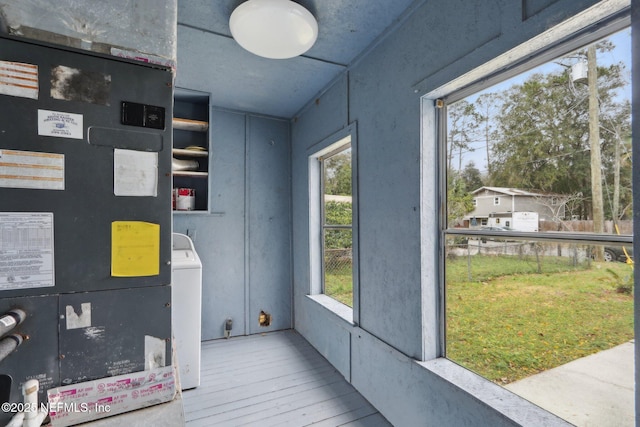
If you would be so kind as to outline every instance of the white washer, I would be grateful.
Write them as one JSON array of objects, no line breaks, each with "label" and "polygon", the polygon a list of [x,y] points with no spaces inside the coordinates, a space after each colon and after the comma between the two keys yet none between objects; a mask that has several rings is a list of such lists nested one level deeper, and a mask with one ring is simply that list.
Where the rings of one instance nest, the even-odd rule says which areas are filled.
[{"label": "white washer", "polygon": [[173,232],[172,269],[172,327],[176,348],[181,386],[183,390],[197,387],[200,383],[201,346],[202,278],[202,264],[191,240],[188,236]]}]

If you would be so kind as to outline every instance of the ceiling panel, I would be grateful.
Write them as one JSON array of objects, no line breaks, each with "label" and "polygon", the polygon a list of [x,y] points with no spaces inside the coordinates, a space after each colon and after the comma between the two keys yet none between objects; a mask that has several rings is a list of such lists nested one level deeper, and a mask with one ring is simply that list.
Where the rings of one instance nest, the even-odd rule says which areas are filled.
[{"label": "ceiling panel", "polygon": [[270,60],[256,56],[240,48],[233,39],[217,37],[203,31],[182,27],[178,27],[178,60],[176,86],[208,92],[212,93],[212,101],[214,105],[241,111],[266,114],[278,117],[290,118],[310,99],[315,95],[343,70],[342,67],[301,57],[284,60]]},{"label": "ceiling panel", "polygon": [[231,38],[228,22],[231,13],[243,0],[178,0],[178,63],[177,86],[211,92],[213,103],[218,106],[243,111],[290,118],[350,64],[365,49],[388,29],[415,2],[421,2],[425,0],[303,0],[297,1],[312,12],[318,21],[319,33],[317,43],[301,57],[283,60],[274,60],[261,58],[245,51]]}]

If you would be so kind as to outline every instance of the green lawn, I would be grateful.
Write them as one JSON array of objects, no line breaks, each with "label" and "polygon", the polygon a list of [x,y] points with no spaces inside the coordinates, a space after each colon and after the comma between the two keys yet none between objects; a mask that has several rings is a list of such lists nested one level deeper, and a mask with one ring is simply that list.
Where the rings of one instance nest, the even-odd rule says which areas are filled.
[{"label": "green lawn", "polygon": [[[524,258],[513,256],[490,256],[474,255],[470,267],[466,256],[447,261],[446,312],[446,347],[447,357],[497,383],[505,384],[560,365],[576,359],[623,343],[633,338],[633,296],[618,292],[617,288],[632,283],[632,268],[624,263],[601,263],[587,262],[577,265],[569,258],[558,257]],[[327,272],[324,293],[352,307],[352,283],[350,266]]]},{"label": "green lawn", "polygon": [[632,280],[632,267],[622,263],[585,263],[576,267],[565,257],[544,257],[542,274],[537,273],[539,264],[534,260],[523,261],[517,257],[472,256],[472,281],[468,280],[468,261],[465,256],[447,262],[446,309],[447,357],[493,381],[505,384],[563,364],[575,359],[621,344],[633,338],[633,296],[618,292],[618,287]]},{"label": "green lawn", "polygon": [[352,307],[353,296],[352,275],[352,270],[351,265],[344,265],[344,266],[327,271],[325,275],[325,294],[351,307]]}]

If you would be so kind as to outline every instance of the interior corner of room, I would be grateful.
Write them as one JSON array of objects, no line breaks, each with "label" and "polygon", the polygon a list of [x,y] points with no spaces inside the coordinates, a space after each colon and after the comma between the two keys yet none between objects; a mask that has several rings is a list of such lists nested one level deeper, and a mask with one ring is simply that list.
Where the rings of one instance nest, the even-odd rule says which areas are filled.
[{"label": "interior corner of room", "polygon": [[[632,187],[640,178],[632,163],[638,143],[638,42],[640,0],[374,0],[351,2],[332,0],[137,0],[45,1],[4,0],[0,5],[0,405],[0,423],[13,426],[132,425],[520,426],[632,426],[637,422],[638,346],[633,331],[639,324],[633,260],[638,197]],[[534,316],[558,306],[567,310],[556,317],[585,329],[563,327],[565,335],[555,336],[551,318]],[[599,90],[588,80],[592,44],[597,51]],[[601,180],[601,207],[590,184]],[[504,341],[497,340],[487,326],[499,328]],[[603,322],[591,325],[590,311]]]}]

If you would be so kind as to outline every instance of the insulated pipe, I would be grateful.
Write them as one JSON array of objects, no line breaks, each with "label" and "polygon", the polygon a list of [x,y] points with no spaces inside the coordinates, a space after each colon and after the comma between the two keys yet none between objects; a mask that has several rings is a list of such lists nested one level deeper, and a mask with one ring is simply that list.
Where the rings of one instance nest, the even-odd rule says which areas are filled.
[{"label": "insulated pipe", "polygon": [[23,427],[24,417],[25,419],[25,413],[23,412],[18,412],[12,417],[10,421],[5,427]]},{"label": "insulated pipe", "polygon": [[38,407],[38,402],[39,380],[27,380],[22,387],[22,391],[24,404],[23,406],[25,410],[16,414],[5,427],[40,427],[49,413],[43,408]]},{"label": "insulated pipe", "polygon": [[22,387],[22,392],[24,401],[25,415],[23,423],[23,427],[40,427],[42,420],[38,421],[39,415],[38,401],[39,381],[33,379],[25,382]]},{"label": "insulated pipe", "polygon": [[12,334],[5,337],[0,340],[0,362],[12,353],[18,346],[22,344],[23,340],[23,336],[16,334]]},{"label": "insulated pipe", "polygon": [[24,321],[27,315],[23,310],[19,309],[13,309],[0,316],[0,336],[4,335],[13,329]]},{"label": "insulated pipe", "polygon": [[39,410],[34,417],[35,418],[29,419],[31,420],[24,419],[22,427],[40,427],[48,415],[48,412],[44,410]]}]

